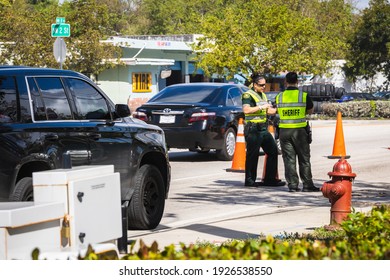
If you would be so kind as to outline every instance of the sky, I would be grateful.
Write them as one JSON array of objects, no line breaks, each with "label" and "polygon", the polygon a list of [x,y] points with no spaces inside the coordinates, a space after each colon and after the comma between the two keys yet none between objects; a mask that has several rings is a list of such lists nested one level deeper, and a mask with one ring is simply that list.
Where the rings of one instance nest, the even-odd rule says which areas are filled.
[{"label": "sky", "polygon": [[358,0],[356,1],[357,5],[358,10],[359,9],[363,9],[368,7],[368,4],[369,0]]}]

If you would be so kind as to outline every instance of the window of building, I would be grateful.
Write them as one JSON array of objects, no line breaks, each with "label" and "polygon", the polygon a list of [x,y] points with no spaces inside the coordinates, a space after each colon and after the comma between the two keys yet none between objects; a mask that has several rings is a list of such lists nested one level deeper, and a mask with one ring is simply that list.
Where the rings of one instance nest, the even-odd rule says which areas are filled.
[{"label": "window of building", "polygon": [[152,83],[152,75],[149,71],[148,73],[133,73],[132,76],[132,88],[133,92],[150,92],[153,90],[151,89]]}]

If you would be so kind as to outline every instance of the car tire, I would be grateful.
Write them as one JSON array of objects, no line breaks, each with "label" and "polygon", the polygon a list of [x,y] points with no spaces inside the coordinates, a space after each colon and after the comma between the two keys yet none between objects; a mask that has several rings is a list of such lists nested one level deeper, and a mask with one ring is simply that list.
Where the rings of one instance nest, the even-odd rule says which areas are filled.
[{"label": "car tire", "polygon": [[338,99],[339,99],[344,95],[345,91],[345,89],[343,88],[337,87],[339,88],[336,88],[335,94],[335,98]]},{"label": "car tire", "polygon": [[32,178],[30,177],[24,177],[16,183],[16,184],[14,192],[10,195],[9,200],[12,201],[33,201],[33,185]]},{"label": "car tire", "polygon": [[216,149],[217,157],[220,160],[227,161],[231,161],[233,158],[235,149],[236,139],[236,133],[234,129],[230,128],[225,132],[224,137],[223,145],[222,149]]},{"label": "car tire", "polygon": [[154,165],[144,164],[138,171],[135,178],[135,185],[134,192],[130,201],[128,209],[128,229],[147,230],[156,228],[160,222],[163,215],[165,204],[165,191],[163,178],[159,170]]}]

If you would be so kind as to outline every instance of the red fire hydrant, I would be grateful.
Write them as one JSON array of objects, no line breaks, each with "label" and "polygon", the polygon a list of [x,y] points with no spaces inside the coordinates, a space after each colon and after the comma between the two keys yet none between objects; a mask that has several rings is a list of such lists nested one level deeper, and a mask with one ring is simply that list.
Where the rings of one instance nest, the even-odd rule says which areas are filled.
[{"label": "red fire hydrant", "polygon": [[330,225],[337,225],[347,218],[348,214],[351,213],[352,184],[352,182],[356,176],[352,171],[351,165],[342,157],[333,167],[333,171],[327,173],[331,178],[331,180],[324,183],[321,190],[323,194],[323,196],[329,198],[329,202],[331,203],[331,212]]}]

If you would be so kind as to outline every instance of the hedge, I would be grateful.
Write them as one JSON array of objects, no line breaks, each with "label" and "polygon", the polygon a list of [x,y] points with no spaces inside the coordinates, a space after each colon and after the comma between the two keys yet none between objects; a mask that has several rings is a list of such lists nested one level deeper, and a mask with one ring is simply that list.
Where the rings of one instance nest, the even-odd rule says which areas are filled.
[{"label": "hedge", "polygon": [[[120,259],[125,260],[325,260],[390,260],[390,205],[374,206],[369,213],[353,212],[349,214],[348,219],[340,224],[340,229],[326,234],[325,238],[320,236],[306,235],[301,236],[295,235],[286,235],[287,238],[276,238],[272,236],[261,236],[257,239],[245,240],[233,240],[218,246],[209,244],[196,244],[186,245],[181,242],[179,250],[174,244],[165,247],[161,252],[156,241],[150,246],[146,246],[141,239],[139,250],[133,252],[133,246],[130,253]],[[98,256],[91,250],[84,259],[92,260],[97,259],[107,259],[107,256]]]},{"label": "hedge", "polygon": [[341,111],[343,117],[356,118],[382,118],[386,119],[390,118],[390,101],[354,101],[338,103],[334,102],[323,102],[321,105],[322,110],[322,114],[325,116],[333,117],[337,116],[337,112]]}]

